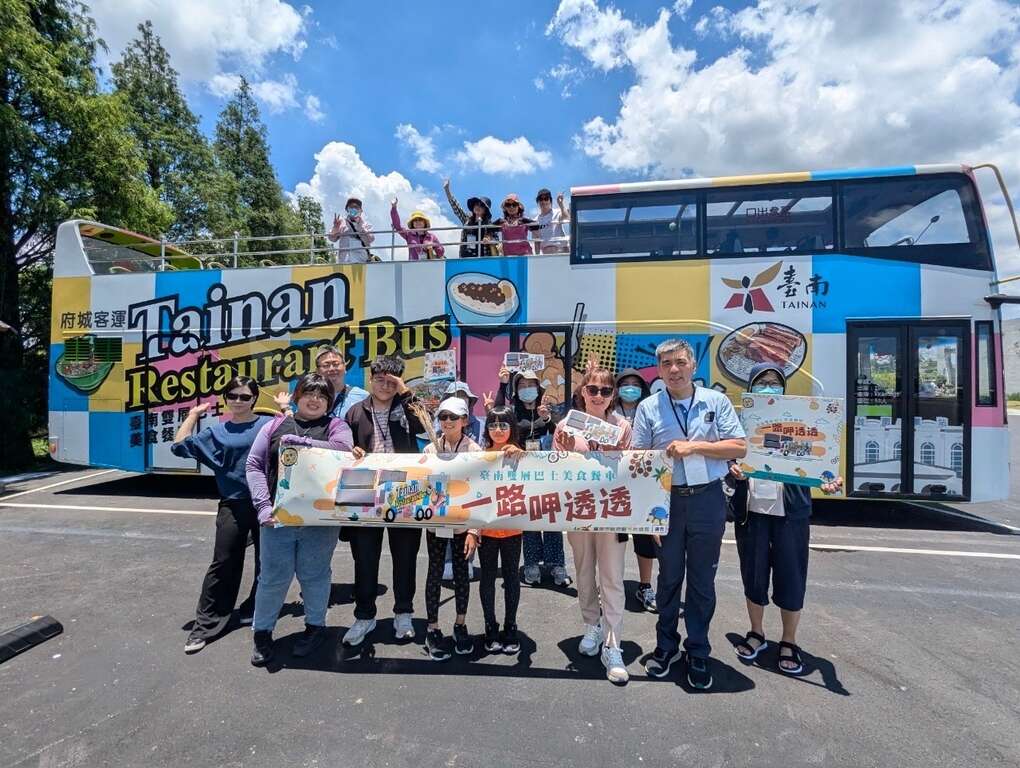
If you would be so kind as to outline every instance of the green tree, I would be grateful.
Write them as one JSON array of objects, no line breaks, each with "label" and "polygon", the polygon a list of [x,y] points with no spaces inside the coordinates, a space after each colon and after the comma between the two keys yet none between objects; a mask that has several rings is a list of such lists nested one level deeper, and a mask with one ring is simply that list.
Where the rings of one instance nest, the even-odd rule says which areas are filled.
[{"label": "green tree", "polygon": [[300,195],[297,197],[298,213],[301,223],[302,231],[308,233],[317,234],[322,233],[324,225],[322,207],[318,200],[309,196]]},{"label": "green tree", "polygon": [[145,165],[145,181],[174,212],[174,222],[166,234],[172,239],[191,238],[214,234],[224,236],[231,232],[235,223],[229,220],[226,197],[233,189],[215,162],[209,142],[201,132],[198,119],[189,107],[178,83],[178,73],[171,65],[169,55],[149,20],[138,26],[139,35],[124,51],[120,61],[111,66],[116,93],[122,95],[129,108],[131,130],[139,144]]},{"label": "green tree", "polygon": [[[25,369],[18,272],[48,260],[59,221],[72,217],[91,217],[144,232],[159,233],[170,224],[170,213],[143,179],[143,166],[136,141],[128,129],[128,113],[120,96],[100,93],[94,60],[97,42],[92,21],[78,0],[0,0],[0,245],[0,320],[15,330],[0,332],[0,369],[5,373],[4,390],[10,404],[28,402],[34,375]],[[24,407],[0,408],[0,467],[18,467],[32,460],[29,433],[31,416]]]}]

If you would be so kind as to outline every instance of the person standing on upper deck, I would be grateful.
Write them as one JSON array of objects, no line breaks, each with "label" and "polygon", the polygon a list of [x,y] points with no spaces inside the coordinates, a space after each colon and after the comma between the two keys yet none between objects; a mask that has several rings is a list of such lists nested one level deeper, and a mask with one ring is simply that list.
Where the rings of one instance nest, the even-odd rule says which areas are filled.
[{"label": "person standing on upper deck", "polygon": [[664,449],[673,460],[672,484],[668,533],[661,538],[657,599],[659,613],[656,649],[645,665],[648,675],[663,678],[680,655],[677,631],[683,581],[688,579],[683,612],[688,637],[683,641],[688,664],[687,679],[692,688],[707,689],[711,687],[709,627],[716,606],[715,577],[726,520],[726,501],[721,480],[728,474],[728,461],[746,455],[745,433],[729,399],[719,391],[694,385],[695,355],[688,341],[672,339],[660,343],[656,350],[658,372],[666,388],[640,402],[634,418],[632,449]]},{"label": "person standing on upper deck", "polygon": [[532,247],[528,239],[528,235],[536,222],[524,216],[524,208],[516,194],[507,194],[501,205],[503,216],[492,223],[500,227],[503,246],[503,255],[510,256],[533,255]]},{"label": "person standing on upper deck", "polygon": [[362,203],[360,199],[351,196],[345,204],[345,216],[334,215],[333,224],[328,236],[329,240],[338,244],[338,263],[364,263],[374,260],[368,249],[375,239],[370,226],[362,217]]},{"label": "person standing on upper deck", "polygon": [[464,211],[450,187],[450,179],[444,179],[443,187],[452,210],[464,226],[461,236],[460,258],[499,256],[499,245],[498,241],[499,229],[492,224],[491,201],[486,197],[471,197],[466,201],[470,214]]},{"label": "person standing on upper deck", "polygon": [[567,253],[569,248],[563,225],[564,221],[570,223],[570,215],[565,205],[563,192],[558,194],[556,199],[558,210],[554,211],[552,204],[552,195],[550,190],[543,188],[537,193],[536,200],[539,206],[539,213],[536,220],[538,227],[533,230],[533,238],[536,242],[536,251],[542,254],[550,254]]},{"label": "person standing on upper deck", "polygon": [[429,220],[422,211],[413,211],[407,222],[406,228],[402,226],[397,208],[398,199],[394,197],[391,204],[391,221],[394,231],[402,237],[408,244],[408,261],[443,259],[445,251],[439,240],[429,229],[431,225]]}]

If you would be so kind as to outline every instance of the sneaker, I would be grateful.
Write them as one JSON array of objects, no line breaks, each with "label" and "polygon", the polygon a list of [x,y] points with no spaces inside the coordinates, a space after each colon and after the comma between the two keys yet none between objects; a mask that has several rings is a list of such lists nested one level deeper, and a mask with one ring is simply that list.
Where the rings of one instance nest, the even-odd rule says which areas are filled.
[{"label": "sneaker", "polygon": [[415,635],[412,619],[412,614],[408,613],[395,614],[393,621],[394,635],[397,640],[406,640],[413,639]]},{"label": "sneaker", "polygon": [[425,649],[431,659],[438,661],[447,661],[451,656],[447,642],[440,629],[437,628],[426,632]]},{"label": "sneaker", "polygon": [[459,655],[468,655],[472,653],[474,649],[474,642],[467,629],[465,624],[455,624],[453,630],[453,636],[455,644],[455,652]]},{"label": "sneaker", "polygon": [[688,657],[688,663],[687,680],[690,686],[695,689],[706,690],[712,686],[713,680],[709,667],[709,659],[700,657]]},{"label": "sneaker", "polygon": [[528,565],[524,567],[524,583],[530,586],[534,586],[541,583],[541,568],[537,565]]},{"label": "sneaker", "polygon": [[584,634],[579,644],[578,650],[582,654],[588,656],[593,656],[597,655],[604,638],[602,629],[600,624],[590,625],[586,624]]},{"label": "sneaker", "polygon": [[604,646],[601,655],[601,660],[606,670],[608,680],[615,683],[626,683],[629,679],[629,674],[623,662],[621,650],[615,647]]},{"label": "sneaker", "polygon": [[254,631],[253,638],[254,647],[251,662],[252,666],[260,667],[264,666],[273,658],[274,646],[271,632],[267,631]]},{"label": "sneaker", "polygon": [[311,655],[316,648],[325,640],[326,632],[324,626],[306,624],[304,632],[300,638],[295,643],[292,652],[294,657],[302,658]]},{"label": "sneaker", "polygon": [[669,672],[671,666],[681,658],[681,652],[678,650],[672,652],[668,652],[657,646],[652,655],[645,663],[645,670],[647,674],[653,677],[660,678],[665,677]]},{"label": "sneaker", "polygon": [[206,645],[206,639],[203,637],[193,633],[187,638],[184,649],[186,654],[192,654],[201,651]]},{"label": "sneaker", "polygon": [[453,580],[452,562],[447,561],[444,566],[442,577],[443,581],[449,582]]},{"label": "sneaker", "polygon": [[499,630],[498,625],[491,627],[487,627],[484,636],[484,649],[489,653],[500,653],[503,649],[503,645],[501,641],[502,635]]},{"label": "sneaker", "polygon": [[376,619],[357,619],[344,636],[342,642],[345,646],[352,647],[360,645],[365,639],[376,627]]},{"label": "sneaker", "polygon": [[551,573],[554,583],[558,587],[569,587],[572,583],[572,579],[568,574],[564,566],[558,565],[551,568]]},{"label": "sneaker", "polygon": [[242,626],[250,626],[253,622],[253,613],[249,612],[243,612],[239,614],[239,624]]},{"label": "sneaker", "polygon": [[638,601],[644,610],[655,613],[657,609],[656,594],[654,588],[649,585],[643,585],[637,589],[636,596]]},{"label": "sneaker", "polygon": [[504,630],[500,635],[500,641],[503,652],[511,655],[519,653],[520,645],[518,637],[518,633],[516,627],[511,627]]}]

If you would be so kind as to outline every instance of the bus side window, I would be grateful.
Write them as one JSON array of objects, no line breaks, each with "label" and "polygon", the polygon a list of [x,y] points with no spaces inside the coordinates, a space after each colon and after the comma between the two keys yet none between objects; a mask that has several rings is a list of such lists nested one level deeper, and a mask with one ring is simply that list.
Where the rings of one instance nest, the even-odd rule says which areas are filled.
[{"label": "bus side window", "polygon": [[745,253],[820,252],[833,249],[835,241],[835,226],[832,184],[800,183],[710,190],[706,195],[706,248],[709,253],[741,255]]}]

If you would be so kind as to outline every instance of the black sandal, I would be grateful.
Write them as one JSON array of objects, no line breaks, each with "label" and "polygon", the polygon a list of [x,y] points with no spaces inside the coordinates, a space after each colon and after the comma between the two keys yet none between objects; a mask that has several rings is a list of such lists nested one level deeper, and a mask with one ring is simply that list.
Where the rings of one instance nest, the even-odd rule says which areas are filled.
[{"label": "black sandal", "polygon": [[[779,644],[780,651],[778,667],[781,672],[791,675],[798,675],[802,673],[804,668],[801,651],[797,645],[782,640]],[[783,661],[796,663],[796,667],[783,667]],[[790,650],[789,654],[783,654],[783,649]]]},{"label": "black sandal", "polygon": [[[748,661],[754,660],[758,654],[767,648],[768,644],[764,636],[750,630],[745,636],[743,641],[735,646],[735,653],[742,659]],[[752,647],[748,640],[754,640],[758,641],[757,647]],[[746,654],[741,652],[741,648],[746,648],[751,652]]]}]

